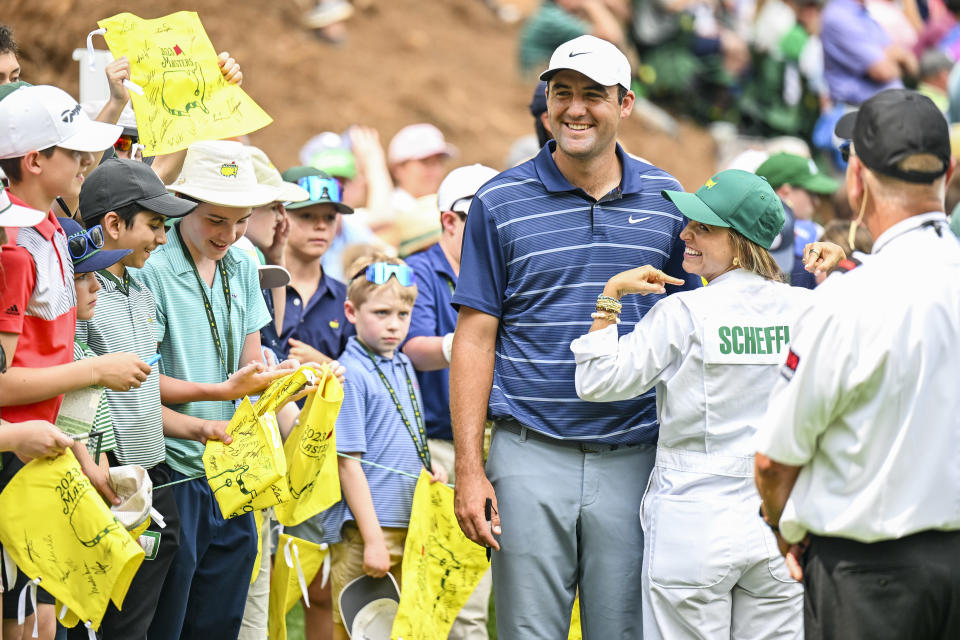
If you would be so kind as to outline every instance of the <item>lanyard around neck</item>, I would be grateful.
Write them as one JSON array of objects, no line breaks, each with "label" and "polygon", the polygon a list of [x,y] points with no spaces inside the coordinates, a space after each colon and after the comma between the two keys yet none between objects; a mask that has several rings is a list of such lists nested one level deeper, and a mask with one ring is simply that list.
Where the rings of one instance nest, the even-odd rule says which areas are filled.
[{"label": "lanyard around neck", "polygon": [[394,403],[397,410],[412,439],[421,462],[427,470],[433,473],[430,454],[427,444],[427,438],[423,419],[409,373],[404,365],[404,370],[408,392],[414,412],[417,428],[416,432],[406,415],[395,391],[378,365],[375,356],[371,350],[361,343],[366,353],[370,359],[382,382]]},{"label": "lanyard around neck", "polygon": [[232,329],[231,306],[231,298],[227,273],[222,260],[217,261],[217,265],[220,275],[226,308],[227,324],[227,342],[228,346],[227,355],[225,359],[219,331],[211,303],[206,291],[206,285],[200,276],[195,263],[184,241],[180,227],[179,221],[174,225],[174,229],[177,234],[180,246],[186,260],[191,266],[199,287],[203,300],[205,310],[212,337],[225,372],[228,377],[231,375],[234,361],[234,349]]}]

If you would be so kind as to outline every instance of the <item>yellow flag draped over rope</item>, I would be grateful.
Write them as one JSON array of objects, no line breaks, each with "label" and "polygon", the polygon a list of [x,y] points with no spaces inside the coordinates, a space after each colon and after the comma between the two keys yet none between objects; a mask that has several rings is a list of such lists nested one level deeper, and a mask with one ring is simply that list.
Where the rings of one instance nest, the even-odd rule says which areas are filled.
[{"label": "yellow flag draped over rope", "polygon": [[145,146],[143,155],[165,154],[184,149],[194,141],[224,139],[252,132],[273,121],[239,86],[227,84],[219,69],[216,52],[195,12],[182,11],[159,18],[146,20],[130,13],[122,13],[97,22],[106,31],[104,38],[114,57],[126,56],[130,62],[130,80],[143,89],[143,96],[131,90],[131,98],[136,118],[140,143]]},{"label": "yellow flag draped over rope", "polygon": [[285,616],[302,597],[308,604],[307,586],[315,579],[318,572],[324,567],[324,583],[329,573],[329,550],[326,544],[317,544],[285,534],[281,533],[278,542],[271,579],[269,609],[269,640],[287,640]]},{"label": "yellow flag draped over rope", "polygon": [[343,400],[343,389],[339,382],[326,365],[317,389],[309,396],[302,410],[299,422],[287,439],[284,450],[288,465],[287,480],[292,499],[275,507],[275,514],[279,522],[287,526],[296,525],[332,506],[341,499],[334,428]]},{"label": "yellow flag draped over rope", "polygon": [[399,608],[391,634],[391,640],[445,640],[458,613],[474,590],[483,574],[488,568],[484,549],[466,538],[460,529],[454,513],[454,491],[441,483],[430,483],[430,476],[426,471],[422,471],[416,487],[402,564],[403,581]]},{"label": "yellow flag draped over rope", "polygon": [[52,459],[35,459],[18,472],[0,495],[0,540],[20,570],[32,579],[40,579],[40,585],[85,622],[89,621],[94,629],[98,628],[110,600],[120,609],[132,579],[144,558],[144,551],[118,521],[82,471],[72,451]]},{"label": "yellow flag draped over rope", "polygon": [[249,398],[244,398],[235,412],[226,431],[234,439],[228,446],[219,440],[208,440],[202,457],[208,481],[225,519],[232,518],[257,509],[263,509],[278,503],[283,497],[281,489],[285,489],[285,483],[277,483],[283,478],[286,468],[281,438],[275,416],[270,412],[258,417]]}]

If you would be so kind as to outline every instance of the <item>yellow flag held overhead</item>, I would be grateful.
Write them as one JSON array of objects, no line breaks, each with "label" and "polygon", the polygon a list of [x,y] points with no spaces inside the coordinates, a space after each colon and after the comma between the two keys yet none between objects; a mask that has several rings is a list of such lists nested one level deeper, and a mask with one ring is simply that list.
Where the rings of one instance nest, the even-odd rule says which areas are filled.
[{"label": "yellow flag held overhead", "polygon": [[328,508],[340,500],[341,494],[336,453],[336,441],[334,428],[343,400],[343,388],[328,367],[324,366],[317,390],[310,394],[301,412],[299,423],[292,431],[287,439],[284,449],[288,465],[287,480],[292,499],[277,506],[274,511],[278,521],[287,526],[296,525]]},{"label": "yellow flag held overhead", "polygon": [[391,633],[391,640],[445,640],[458,613],[474,590],[488,566],[484,549],[466,538],[460,529],[454,513],[454,491],[441,483],[430,483],[430,476],[426,471],[422,471],[416,487],[402,564],[403,581],[399,608]]},{"label": "yellow flag held overhead", "polygon": [[289,492],[284,496],[286,485],[282,480],[285,474],[286,466],[279,429],[274,414],[270,411],[259,417],[248,398],[244,398],[235,412],[226,431],[234,439],[228,446],[219,440],[208,440],[202,458],[208,482],[226,520],[251,511],[272,506],[289,497]]},{"label": "yellow flag held overhead", "polygon": [[281,533],[275,555],[270,588],[269,615],[269,640],[287,640],[285,617],[299,599],[303,598],[308,602],[306,590],[326,562],[327,567],[324,571],[324,583],[329,572],[329,550],[326,544],[316,544]]},{"label": "yellow flag held overhead", "polygon": [[143,89],[143,96],[131,90],[131,98],[136,118],[140,143],[145,146],[143,156],[175,152],[185,148],[195,141],[229,138],[256,131],[273,121],[239,86],[228,84],[221,74],[217,60],[217,54],[204,30],[197,13],[183,11],[148,21],[130,13],[122,13],[98,22],[99,27],[106,29],[104,37],[109,48],[116,58],[126,56],[130,62],[130,80]]},{"label": "yellow flag held overhead", "polygon": [[18,472],[0,495],[0,540],[18,567],[31,579],[39,579],[41,586],[83,621],[97,630],[110,600],[120,609],[132,579],[144,558],[144,551],[118,521],[82,471],[71,451],[52,459],[35,459]]}]

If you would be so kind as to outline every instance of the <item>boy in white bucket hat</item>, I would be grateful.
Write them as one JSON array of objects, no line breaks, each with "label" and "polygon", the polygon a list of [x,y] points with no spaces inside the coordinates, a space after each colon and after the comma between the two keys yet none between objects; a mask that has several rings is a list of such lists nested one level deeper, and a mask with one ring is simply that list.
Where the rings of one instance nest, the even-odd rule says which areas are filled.
[{"label": "boy in white bucket hat", "polygon": [[[141,278],[156,298],[159,351],[162,357],[160,389],[163,403],[180,412],[224,425],[234,413],[234,400],[257,393],[285,370],[269,371],[263,363],[259,330],[271,320],[260,291],[256,264],[250,256],[232,245],[245,231],[252,209],[277,200],[278,187],[258,183],[249,151],[237,141],[203,141],[189,146],[181,173],[169,190],[199,203],[196,209],[173,225],[166,244],[157,248],[141,272]],[[257,532],[252,513],[224,521],[203,472],[203,443],[166,437],[167,464],[172,468],[172,481],[187,480],[172,487],[181,522],[181,542],[165,581],[148,637],[165,639],[232,640],[238,636],[257,547]]]}]

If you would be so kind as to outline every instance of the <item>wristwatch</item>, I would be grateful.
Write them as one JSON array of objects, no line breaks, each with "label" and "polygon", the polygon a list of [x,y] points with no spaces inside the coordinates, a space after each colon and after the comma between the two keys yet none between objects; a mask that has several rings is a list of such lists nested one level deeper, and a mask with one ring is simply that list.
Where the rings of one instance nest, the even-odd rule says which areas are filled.
[{"label": "wristwatch", "polygon": [[758,510],[759,516],[768,527],[777,534],[779,535],[780,532],[779,527],[769,522],[763,511],[763,507],[762,502]]}]

